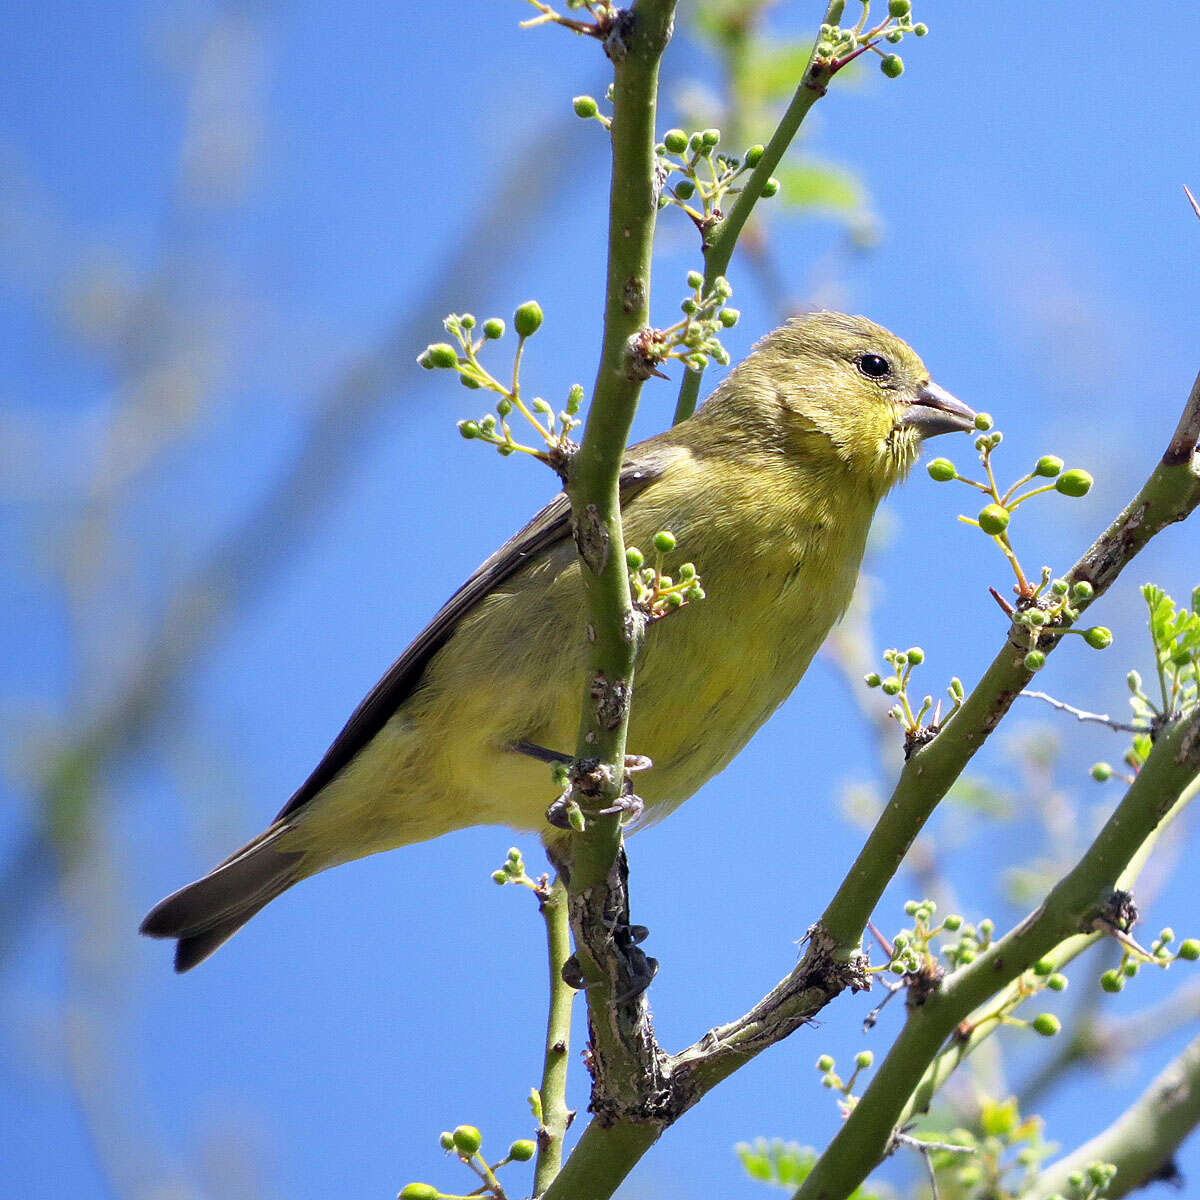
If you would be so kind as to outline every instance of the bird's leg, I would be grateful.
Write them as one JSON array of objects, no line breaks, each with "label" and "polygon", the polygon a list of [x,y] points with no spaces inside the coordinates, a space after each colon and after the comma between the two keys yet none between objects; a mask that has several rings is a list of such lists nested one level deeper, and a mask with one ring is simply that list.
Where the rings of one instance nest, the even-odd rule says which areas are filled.
[{"label": "bird's leg", "polygon": [[[644,801],[634,793],[629,775],[652,767],[652,760],[645,755],[625,755],[625,777],[623,781],[621,795],[613,805],[597,811],[597,815],[622,814],[621,823],[626,826],[638,820],[644,811]],[[510,748],[515,752],[542,762],[568,766],[574,757],[524,740],[511,743]],[[571,827],[568,817],[568,809],[573,802],[568,789],[549,806],[546,814],[547,822],[558,828],[567,829]]]}]

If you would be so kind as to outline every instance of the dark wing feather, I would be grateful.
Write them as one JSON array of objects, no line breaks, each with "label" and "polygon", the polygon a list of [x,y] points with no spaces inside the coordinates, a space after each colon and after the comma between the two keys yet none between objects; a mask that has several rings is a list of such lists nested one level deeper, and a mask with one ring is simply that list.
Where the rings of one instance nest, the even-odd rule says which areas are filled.
[{"label": "dark wing feather", "polygon": [[[413,693],[433,655],[445,644],[460,621],[493,589],[519,570],[531,558],[570,535],[570,507],[565,493],[559,493],[519,532],[479,566],[393,664],[356,709],[315,769],[278,814],[276,821],[289,816],[315,796],[376,736],[403,702]],[[653,458],[625,466],[620,479],[622,499],[624,503],[661,475],[662,465]]]}]

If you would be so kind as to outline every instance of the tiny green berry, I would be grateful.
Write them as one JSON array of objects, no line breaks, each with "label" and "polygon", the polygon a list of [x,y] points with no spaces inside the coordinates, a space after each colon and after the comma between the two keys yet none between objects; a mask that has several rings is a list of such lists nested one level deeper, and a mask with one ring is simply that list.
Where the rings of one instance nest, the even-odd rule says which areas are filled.
[{"label": "tiny green berry", "polygon": [[760,144],[755,144],[747,149],[744,158],[744,162],[747,167],[752,168],[756,167],[764,152],[764,146]]},{"label": "tiny green berry", "polygon": [[993,503],[986,506],[980,511],[977,518],[981,529],[986,533],[993,536],[1003,533],[1010,521],[1010,515],[1007,509],[998,504]]},{"label": "tiny green berry", "polygon": [[908,900],[904,906],[904,911],[907,916],[915,916],[920,906],[920,902],[913,900]]},{"label": "tiny green berry", "polygon": [[958,961],[960,965],[968,965],[975,961],[976,957],[976,953],[974,949],[968,946],[964,946],[959,950],[958,957]]},{"label": "tiny green berry", "polygon": [[626,559],[628,567],[632,570],[636,570],[642,566],[644,562],[644,556],[640,550],[635,546],[629,546],[626,550]]},{"label": "tiny green berry", "polygon": [[1136,977],[1140,968],[1140,963],[1135,960],[1127,961],[1122,969],[1126,977],[1131,978]]},{"label": "tiny green berry", "polygon": [[740,317],[740,310],[733,308],[723,308],[719,314],[719,320],[722,326],[726,328],[732,328],[738,321]]},{"label": "tiny green berry", "polygon": [[816,1063],[816,1069],[822,1073],[827,1073],[833,1070],[835,1063],[833,1057],[827,1054],[823,1054],[818,1059]]},{"label": "tiny green berry", "polygon": [[868,1050],[864,1050],[859,1052],[856,1056],[855,1061],[856,1068],[863,1070],[872,1067],[874,1057],[872,1052]]},{"label": "tiny green berry", "polygon": [[1109,763],[1100,761],[1093,764],[1090,770],[1090,774],[1093,779],[1098,782],[1105,782],[1112,777],[1113,769]]},{"label": "tiny green berry", "polygon": [[503,337],[505,330],[505,322],[499,318],[490,318],[484,322],[482,328],[485,338],[492,340],[496,340]]},{"label": "tiny green berry", "polygon": [[537,1151],[533,1140],[523,1139],[513,1142],[509,1149],[508,1156],[511,1160],[521,1162],[529,1161]]},{"label": "tiny green berry", "polygon": [[1200,959],[1200,940],[1194,939],[1187,939],[1180,944],[1177,952],[1177,956],[1186,961],[1195,961]]},{"label": "tiny green berry", "polygon": [[510,876],[503,870],[498,869],[491,874],[491,878],[496,884],[501,885],[505,884]]},{"label": "tiny green berry", "polygon": [[451,1151],[454,1147],[453,1135],[448,1131],[443,1131],[440,1135],[439,1141],[442,1149],[446,1151]]},{"label": "tiny green berry", "polygon": [[889,0],[888,7],[889,15],[894,18],[902,18],[908,15],[911,11],[911,0]]},{"label": "tiny green berry", "polygon": [[950,932],[956,932],[961,928],[963,921],[962,917],[956,914],[949,914],[944,918],[943,923],[945,929]]},{"label": "tiny green berry", "polygon": [[502,420],[512,413],[513,403],[507,396],[500,398],[496,404],[496,412]]},{"label": "tiny green berry", "polygon": [[978,924],[978,931],[981,937],[985,939],[989,939],[995,928],[995,922],[990,918],[984,918]]},{"label": "tiny green berry", "polygon": [[669,531],[661,530],[654,535],[654,545],[657,551],[664,553],[668,553],[674,550],[676,545],[676,539],[674,534]]},{"label": "tiny green berry", "polygon": [[437,343],[429,346],[425,352],[431,365],[438,368],[454,368],[458,363],[458,356],[453,347],[445,343]]},{"label": "tiny green berry", "polygon": [[1175,932],[1172,927],[1167,927],[1160,931],[1159,940],[1162,944],[1166,945],[1175,939]]},{"label": "tiny green berry", "polygon": [[1078,498],[1088,494],[1094,482],[1092,477],[1088,472],[1081,469],[1071,469],[1058,476],[1054,485],[1056,490],[1069,497]]},{"label": "tiny green berry", "polygon": [[529,301],[519,306],[514,315],[514,326],[518,335],[523,338],[531,336],[539,329],[543,321],[543,313],[539,304],[535,301]]},{"label": "tiny green berry", "polygon": [[1064,974],[1056,972],[1050,975],[1046,981],[1046,986],[1051,990],[1058,992],[1065,990],[1068,985],[1068,979]]},{"label": "tiny green berry", "polygon": [[1091,647],[1098,650],[1104,650],[1112,644],[1113,636],[1108,628],[1101,626],[1096,626],[1083,631],[1083,636],[1086,643]]},{"label": "tiny green berry", "polygon": [[927,469],[929,475],[934,481],[943,482],[954,480],[957,476],[956,466],[947,458],[937,458],[929,463]]},{"label": "tiny green berry", "polygon": [[1075,1190],[1082,1188],[1084,1181],[1084,1175],[1082,1171],[1074,1170],[1067,1177],[1068,1185]]},{"label": "tiny green berry", "polygon": [[476,319],[473,314],[465,313],[459,317],[459,322],[462,328],[468,330],[473,329],[476,323]]},{"label": "tiny green berry", "polygon": [[1034,474],[1040,477],[1049,478],[1057,477],[1062,471],[1064,464],[1062,459],[1053,455],[1045,455],[1038,459],[1034,469]]},{"label": "tiny green berry", "polygon": [[481,1144],[481,1135],[479,1130],[475,1127],[467,1125],[461,1125],[456,1127],[452,1134],[455,1148],[461,1155],[469,1157],[478,1152]]},{"label": "tiny green berry", "polygon": [[1049,1013],[1042,1013],[1033,1019],[1031,1026],[1040,1036],[1049,1037],[1056,1035],[1061,1030],[1061,1023],[1057,1017]]},{"label": "tiny green berry", "polygon": [[881,69],[885,76],[892,79],[897,78],[904,72],[904,65],[900,56],[896,54],[888,54],[883,57],[880,64]]},{"label": "tiny green berry", "polygon": [[1075,583],[1072,588],[1072,596],[1079,600],[1090,600],[1094,594],[1094,588],[1087,580],[1082,580]]},{"label": "tiny green berry", "polygon": [[686,279],[687,286],[694,289],[699,289],[703,284],[703,275],[698,271],[693,270],[688,272]]},{"label": "tiny green berry", "polygon": [[407,1185],[400,1191],[398,1200],[437,1200],[440,1194],[437,1188],[430,1184],[419,1182],[415,1182]]},{"label": "tiny green berry", "polygon": [[1099,1162],[1093,1162],[1086,1167],[1088,1179],[1098,1188],[1106,1188],[1116,1171],[1110,1164]]},{"label": "tiny green berry", "polygon": [[928,26],[924,23],[918,23],[913,26],[913,32],[915,36],[920,37],[926,36],[928,32]]},{"label": "tiny green berry", "polygon": [[872,672],[864,676],[864,681],[868,687],[873,688],[880,687],[882,680],[880,675],[876,672]]},{"label": "tiny green berry", "polygon": [[909,648],[906,653],[908,662],[914,665],[919,665],[925,660],[925,654],[922,648],[918,646]]},{"label": "tiny green berry", "polygon": [[572,103],[574,111],[577,116],[583,119],[595,118],[598,114],[598,107],[594,98],[588,95],[575,96]]},{"label": "tiny green berry", "polygon": [[992,416],[988,413],[983,412],[976,414],[974,421],[974,429],[985,432],[989,431],[993,428],[994,422]]},{"label": "tiny green berry", "polygon": [[715,147],[720,142],[720,131],[715,128],[711,128],[704,130],[701,134],[702,144],[707,148]]},{"label": "tiny green berry", "polygon": [[886,40],[892,44],[899,44],[903,38],[903,31],[896,29],[889,32],[885,35]]},{"label": "tiny green berry", "polygon": [[467,440],[470,440],[478,437],[480,433],[480,426],[476,421],[470,420],[465,420],[457,422],[457,427],[462,437]]},{"label": "tiny green berry", "polygon": [[671,129],[664,135],[663,142],[667,150],[676,154],[681,154],[687,149],[688,141],[686,133],[679,129]]},{"label": "tiny green berry", "polygon": [[780,183],[778,179],[772,176],[766,182],[763,186],[761,194],[764,198],[770,198],[777,194],[780,187]]},{"label": "tiny green berry", "polygon": [[899,679],[893,675],[882,681],[881,687],[883,692],[889,696],[898,694],[901,689],[901,684]]},{"label": "tiny green berry", "polygon": [[675,186],[675,194],[681,200],[686,200],[691,198],[695,191],[695,185],[693,181],[689,179],[681,179]]},{"label": "tiny green berry", "polygon": [[1120,972],[1115,969],[1108,969],[1100,976],[1100,986],[1105,992],[1114,993],[1120,992],[1124,986],[1124,980]]}]

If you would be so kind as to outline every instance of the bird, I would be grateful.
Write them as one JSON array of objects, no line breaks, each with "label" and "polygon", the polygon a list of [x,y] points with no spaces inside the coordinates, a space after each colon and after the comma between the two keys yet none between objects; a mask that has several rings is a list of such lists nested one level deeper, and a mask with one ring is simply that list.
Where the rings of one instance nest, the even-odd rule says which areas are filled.
[{"label": "bird", "polygon": [[[705,598],[648,625],[637,662],[627,745],[654,765],[637,779],[647,820],[664,816],[724,768],[793,689],[852,597],[873,515],[882,497],[908,474],[926,437],[975,429],[975,412],[937,385],[908,343],[864,317],[819,311],[795,317],[760,340],[692,416],[626,451],[620,482],[625,544],[646,547],[665,529],[702,574]],[[297,882],[332,866],[476,825],[502,825],[540,832],[548,845],[571,835],[549,823],[546,812],[560,791],[543,759],[568,756],[575,741],[587,654],[583,567],[571,535],[569,500],[560,492],[459,588],[357,707],[318,764],[264,831],[203,877],[165,898],[144,918],[142,934],[176,939],[175,970],[184,973],[205,959],[263,907]]]}]

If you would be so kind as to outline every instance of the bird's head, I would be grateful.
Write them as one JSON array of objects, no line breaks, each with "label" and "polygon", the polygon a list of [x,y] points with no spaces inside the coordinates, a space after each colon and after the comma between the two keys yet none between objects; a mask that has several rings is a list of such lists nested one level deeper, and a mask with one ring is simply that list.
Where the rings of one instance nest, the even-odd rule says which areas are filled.
[{"label": "bird's head", "polygon": [[748,434],[770,432],[780,450],[801,455],[808,464],[843,465],[879,496],[904,477],[916,460],[922,439],[951,431],[969,432],[974,429],[975,412],[933,383],[923,362],[903,340],[863,317],[817,311],[793,319],[764,337],[712,397]]}]

